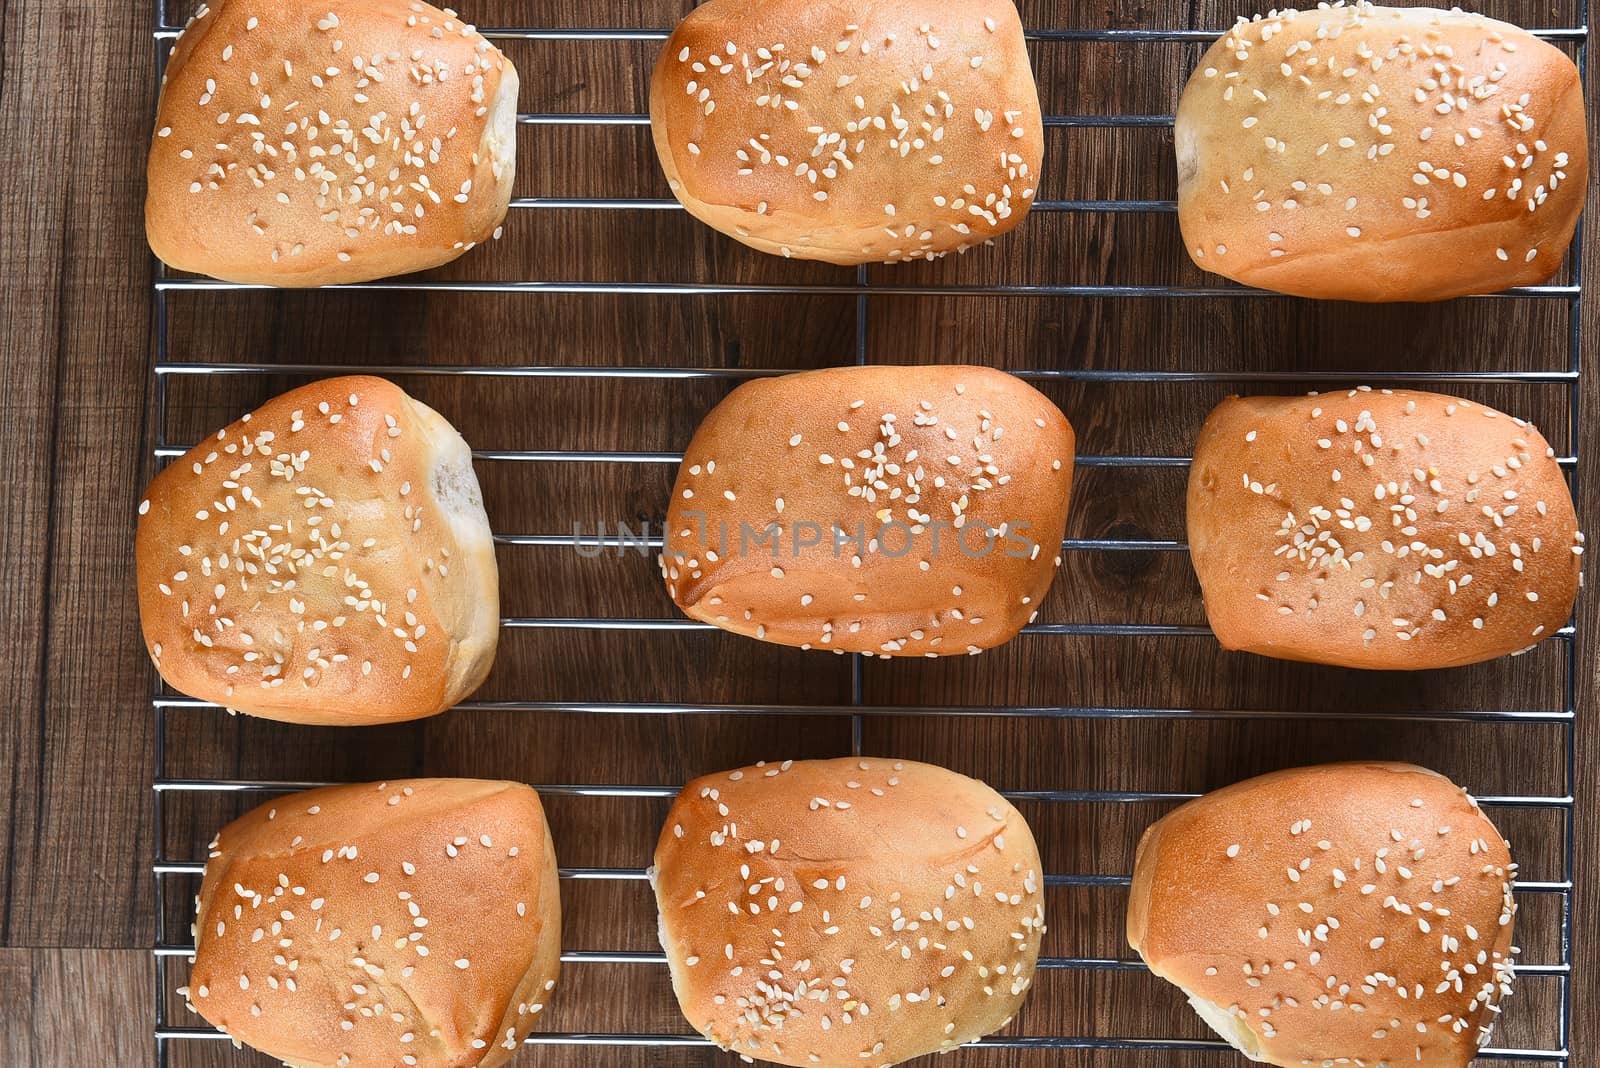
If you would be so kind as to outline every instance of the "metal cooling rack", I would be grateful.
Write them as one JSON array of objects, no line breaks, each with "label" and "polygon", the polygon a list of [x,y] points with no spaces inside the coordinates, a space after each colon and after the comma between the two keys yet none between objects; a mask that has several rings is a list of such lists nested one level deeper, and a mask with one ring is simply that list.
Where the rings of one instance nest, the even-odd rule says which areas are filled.
[{"label": "metal cooling rack", "polygon": [[[1576,683],[1576,635],[1570,622],[1552,637],[1563,645],[1562,708],[1339,712],[1342,718],[1561,725],[1564,749],[1560,795],[1477,795],[1484,806],[1542,810],[1556,815],[1561,873],[1555,880],[1517,880],[1516,894],[1559,897],[1556,961],[1517,964],[1518,975],[1544,977],[1559,984],[1555,1042],[1551,1048],[1487,1048],[1479,1055],[1486,1060],[1568,1063],[1574,976],[1572,962]],[[856,363],[867,362],[868,296],[1024,296],[1156,299],[1202,297],[1271,300],[1288,298],[1237,286],[1105,285],[900,285],[871,283],[863,266],[851,285],[398,280],[345,287],[364,290],[683,296],[856,295]],[[737,379],[782,374],[786,371],[709,368],[285,364],[174,361],[167,313],[169,293],[267,289],[171,274],[157,260],[152,299],[157,331],[154,426],[158,464],[182,454],[191,443],[166,442],[167,386],[177,376],[377,374],[381,375],[654,380]],[[1335,714],[1270,710],[1111,706],[863,706],[861,655],[852,655],[852,704],[832,706],[701,704],[620,702],[468,701],[460,709],[627,715],[753,715],[780,712],[851,717],[853,752],[860,754],[863,719],[871,716],[996,717],[1103,719],[1325,719]],[[1014,371],[1024,379],[1084,382],[1338,383],[1366,380],[1413,384],[1468,383],[1564,385],[1568,391],[1567,440],[1577,451],[1581,355],[1582,224],[1572,243],[1570,283],[1521,287],[1475,300],[1533,299],[1565,302],[1569,316],[1567,368],[1555,371],[1389,371],[1356,375],[1335,371],[1134,371],[1042,368]],[[166,798],[176,794],[275,794],[326,786],[326,782],[170,777],[166,760],[167,712],[217,707],[158,689],[151,701],[155,719],[154,806],[156,931],[154,1028],[159,1066],[166,1067],[176,1043],[226,1039],[214,1029],[169,1020],[169,997],[177,983],[168,962],[192,956],[193,945],[173,939],[166,914],[171,880],[194,880],[204,871],[204,860],[166,856]],[[1025,1035],[985,1037],[980,1048],[1188,1052],[1226,1051],[1223,1041],[1140,1036]],[[506,462],[677,465],[682,454],[658,452],[481,449],[475,459]],[[525,1043],[536,1046],[619,1047],[709,1047],[712,1043],[696,1034],[534,1032]],[[1026,38],[1038,42],[1211,42],[1218,30],[1121,28],[1097,30],[1030,29]],[[481,29],[491,40],[569,42],[574,47],[602,41],[662,42],[666,29]],[[674,631],[713,629],[689,619],[509,617],[503,628]],[[511,211],[681,211],[677,201],[639,198],[522,196],[511,200]],[[1206,626],[1049,622],[1029,625],[1025,633],[1071,636],[1186,638],[1211,634]],[[1001,790],[1012,801],[1076,805],[1182,802],[1195,794],[1145,791]],[[547,797],[666,799],[677,795],[677,785],[534,784]],[[1173,201],[1068,199],[1035,201],[1034,212],[1176,213]],[[1046,128],[1170,128],[1172,115],[1047,115]],[[520,113],[523,126],[648,126],[647,114]],[[1188,552],[1182,541],[1147,539],[1067,539],[1062,548],[1075,552]],[[666,967],[665,955],[657,952],[566,951],[564,965]],[[1188,456],[1079,455],[1079,467],[1155,468],[1188,466]],[[1039,958],[1040,969],[1131,971],[1145,968],[1139,959],[1059,956]],[[1531,31],[1545,40],[1575,44],[1577,66],[1586,80],[1588,0],[1580,0],[1578,26]],[[1047,873],[1050,887],[1127,887],[1130,875]],[[155,0],[157,71],[164,71],[170,43],[182,29],[169,17],[167,0]],[[645,868],[563,867],[562,880],[644,880]],[[496,534],[498,544],[520,547],[571,547],[570,535]],[[1576,491],[1576,454],[1558,458]],[[193,842],[192,856],[204,856],[204,842]],[[618,547],[619,538],[607,535],[598,543]]]}]

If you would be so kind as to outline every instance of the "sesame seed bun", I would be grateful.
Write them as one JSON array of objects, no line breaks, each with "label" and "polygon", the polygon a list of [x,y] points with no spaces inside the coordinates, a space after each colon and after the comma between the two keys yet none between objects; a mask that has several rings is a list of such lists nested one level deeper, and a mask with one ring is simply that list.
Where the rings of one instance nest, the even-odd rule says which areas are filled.
[{"label": "sesame seed bun", "polygon": [[1038,183],[1043,150],[1041,112],[1019,17],[1010,0],[849,0],[820,4],[805,0],[711,0],[694,9],[667,40],[654,69],[649,101],[655,145],[671,189],[692,215],[761,252],[841,264],[928,259],[975,245],[1013,229],[1028,212]]},{"label": "sesame seed bun", "polygon": [[1058,564],[1072,481],[1074,438],[1071,426],[1050,400],[1017,378],[991,369],[963,366],[866,366],[822,370],[748,382],[734,391],[705,418],[685,453],[668,510],[662,566],[669,593],[688,615],[741,634],[792,646],[895,656],[937,656],[979,652],[1009,640],[1038,610]]},{"label": "sesame seed bun", "polygon": [[818,1068],[876,1068],[964,1044],[1006,1025],[1031,985],[1044,925],[1042,868],[1029,826],[1010,804],[981,782],[923,763],[847,758],[756,766],[700,778],[686,786],[672,807],[656,848],[653,881],[660,913],[660,933],[680,1006],[692,1026],[719,1045],[748,1058]]},{"label": "sesame seed bun", "polygon": [[419,779],[325,788],[275,799],[226,826],[213,841],[197,904],[196,955],[185,994],[191,1008],[234,1039],[298,1068],[493,1067],[511,1058],[547,1001],[560,969],[560,909],[557,862],[538,795],[522,784],[460,779]]},{"label": "sesame seed bun", "polygon": [[382,378],[348,377],[322,380],[284,394],[193,447],[154,478],[141,505],[136,540],[141,621],[147,648],[161,676],[178,691],[249,714],[300,723],[362,725],[421,718],[447,709],[479,686],[491,667],[498,639],[498,581],[493,542],[467,445],[443,418]]},{"label": "sesame seed bun", "polygon": [[1200,267],[1244,283],[1300,296],[1361,301],[1430,301],[1542,282],[1559,269],[1583,204],[1587,182],[1587,145],[1582,86],[1575,65],[1558,49],[1509,24],[1462,12],[1356,3],[1242,20],[1208,51],[1184,91],[1176,117],[1179,221],[1187,249]]},{"label": "sesame seed bun", "polygon": [[171,267],[236,282],[299,287],[356,282],[416,271],[446,263],[495,233],[507,210],[514,176],[517,75],[510,61],[452,12],[405,0],[218,0],[200,8],[176,42],[168,64],[148,160],[146,226],[151,249]]},{"label": "sesame seed bun", "polygon": [[1222,646],[1280,658],[1371,669],[1430,669],[1473,663],[1524,650],[1562,627],[1571,611],[1580,581],[1582,543],[1567,482],[1545,439],[1529,423],[1468,401],[1427,392],[1358,390],[1309,396],[1228,398],[1211,413],[1196,444],[1187,492],[1188,538],[1211,626]]},{"label": "sesame seed bun", "polygon": [[1253,1060],[1283,1066],[1338,1064],[1465,1068],[1488,1038],[1500,1003],[1512,990],[1513,866],[1508,845],[1466,792],[1433,771],[1398,763],[1346,763],[1278,772],[1239,783],[1185,804],[1147,829],[1139,845],[1127,917],[1127,938],[1156,974],[1182,988],[1206,1023]]}]

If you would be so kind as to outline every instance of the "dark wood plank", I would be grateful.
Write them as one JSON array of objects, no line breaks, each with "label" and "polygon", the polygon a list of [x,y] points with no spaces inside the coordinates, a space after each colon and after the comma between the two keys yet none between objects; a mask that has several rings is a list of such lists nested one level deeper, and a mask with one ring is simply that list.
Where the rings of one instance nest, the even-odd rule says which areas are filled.
[{"label": "dark wood plank", "polygon": [[[0,163],[16,185],[1,208],[0,277],[5,278],[0,364],[7,403],[3,438],[5,483],[3,627],[5,784],[0,945],[139,945],[150,927],[148,772],[150,720],[137,698],[151,677],[138,643],[129,546],[141,481],[149,349],[148,257],[141,234],[142,152],[154,92],[148,12],[136,5],[106,4],[103,9],[5,6],[5,106],[0,109]],[[66,908],[69,896],[95,907]]]},{"label": "dark wood plank", "polygon": [[[5,198],[0,205],[0,227],[9,238],[0,243],[0,267],[9,281],[0,291],[0,308],[11,327],[0,339],[0,386],[8,400],[0,442],[0,469],[9,490],[0,523],[0,547],[8,574],[0,590],[0,694],[9,713],[0,717],[0,749],[5,755],[6,804],[0,806],[0,831],[7,847],[7,862],[0,866],[0,945],[11,944],[12,895],[19,889],[11,859],[21,838],[29,836],[37,806],[44,635],[41,623],[45,608],[52,486],[51,440],[59,365],[57,327],[60,311],[60,274],[63,258],[64,196],[41,204],[32,197]],[[40,85],[29,105],[0,107],[0,152],[15,169],[31,163],[10,157],[28,136],[39,138],[48,88]],[[5,9],[5,74],[13,93],[21,95],[24,56],[21,9]],[[37,65],[30,62],[25,69],[37,79]],[[34,240],[17,241],[20,234],[31,234]]]},{"label": "dark wood plank", "polygon": [[110,1065],[146,1065],[154,1062],[154,1043],[150,1030],[137,1024],[147,1013],[154,978],[152,960],[143,950],[21,949],[0,949],[0,1063],[26,1068],[44,1068],[87,1061]]},{"label": "dark wood plank", "polygon": [[8,1064],[29,1064],[33,1045],[31,1019],[31,959],[34,951],[7,949],[0,949],[0,1024],[0,1057]]}]

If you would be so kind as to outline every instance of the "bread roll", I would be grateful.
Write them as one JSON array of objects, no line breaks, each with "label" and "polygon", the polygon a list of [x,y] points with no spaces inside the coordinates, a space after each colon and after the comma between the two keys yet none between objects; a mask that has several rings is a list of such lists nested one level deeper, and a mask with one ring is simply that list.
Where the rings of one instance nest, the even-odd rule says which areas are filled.
[{"label": "bread roll", "polygon": [[839,264],[929,259],[982,243],[1018,225],[1033,202],[1044,149],[1040,108],[1019,19],[1011,0],[840,0],[825,5],[803,0],[711,0],[694,9],[667,40],[654,69],[649,102],[655,145],[673,194],[700,220],[760,251]]},{"label": "bread roll", "polygon": [[1176,118],[1179,220],[1186,246],[1199,267],[1251,285],[1307,297],[1363,301],[1430,301],[1545,281],[1560,267],[1588,188],[1584,97],[1577,70],[1564,53],[1513,26],[1465,12],[1355,4],[1282,11],[1240,22],[1209,50],[1183,92]]},{"label": "bread roll", "polygon": [[670,596],[689,615],[738,633],[792,646],[895,656],[972,654],[1010,639],[1038,610],[1058,563],[1072,480],[1074,436],[1068,421],[1047,398],[1017,378],[986,368],[869,366],[831,369],[747,382],[709,413],[688,447],[669,503],[662,565]]},{"label": "bread roll", "polygon": [[522,784],[459,779],[418,779],[326,788],[275,799],[226,826],[212,844],[197,904],[196,954],[186,995],[192,1009],[233,1038],[298,1068],[493,1067],[511,1058],[549,998],[560,968],[560,909],[557,864],[538,795]]},{"label": "bread roll", "polygon": [[1007,1024],[1031,985],[1044,926],[1043,873],[1032,834],[1020,814],[985,784],[925,763],[847,758],[756,766],[700,778],[683,789],[668,816],[656,849],[653,882],[660,911],[660,935],[680,1005],[692,1026],[719,1045],[744,1057],[809,1068],[877,1068],[972,1041]]},{"label": "bread roll", "polygon": [[315,286],[363,281],[430,268],[447,262],[496,233],[508,207],[515,170],[517,74],[510,61],[453,12],[410,0],[215,0],[201,7],[172,48],[148,160],[145,219],[152,250],[171,267],[232,281],[277,286]]},{"label": "bread roll", "polygon": [[1470,796],[1438,774],[1403,763],[1346,763],[1279,772],[1228,787],[1185,804],[1147,829],[1139,845],[1127,917],[1127,938],[1156,974],[1182,988],[1205,1022],[1251,1059],[1280,1066],[1347,1065],[1465,1068],[1489,1037],[1501,1000],[1512,992],[1513,865],[1508,846]]},{"label": "bread roll", "polygon": [[322,380],[284,394],[198,444],[154,478],[139,509],[137,563],[141,621],[149,655],[165,681],[183,693],[257,716],[302,723],[362,725],[420,718],[445,710],[474,690],[489,672],[499,636],[498,582],[493,543],[467,445],[443,418],[382,378],[348,377]]},{"label": "bread roll", "polygon": [[1564,626],[1578,591],[1583,544],[1566,480],[1545,439],[1525,421],[1458,398],[1409,391],[1356,391],[1299,397],[1228,398],[1210,414],[1196,445],[1188,487],[1188,538],[1211,626],[1223,647],[1294,660],[1372,669],[1428,669],[1470,664],[1523,650]]}]

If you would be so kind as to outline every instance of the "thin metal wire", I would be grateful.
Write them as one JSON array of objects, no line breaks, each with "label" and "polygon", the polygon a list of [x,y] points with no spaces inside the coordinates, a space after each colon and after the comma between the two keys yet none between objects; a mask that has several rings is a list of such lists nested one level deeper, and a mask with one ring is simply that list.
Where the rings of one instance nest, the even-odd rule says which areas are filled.
[{"label": "thin metal wire", "polygon": [[[1202,795],[1193,792],[1076,790],[999,790],[1000,795],[1014,802],[1034,804],[1179,804]],[[338,784],[324,780],[198,779],[158,778],[153,786],[157,792],[214,793],[298,792]],[[683,787],[633,784],[539,784],[536,788],[546,797],[598,797],[667,800],[676,797]],[[1507,794],[1474,795],[1480,805],[1494,807],[1570,809],[1574,802],[1570,795],[1554,796]],[[563,870],[627,871],[642,879],[645,868]],[[203,861],[173,863],[191,865],[195,873],[203,868]]]},{"label": "thin metal wire", "polygon": [[[1579,439],[1581,394],[1577,386],[1580,376],[1583,348],[1583,309],[1580,297],[1574,296],[1569,303],[1569,369],[1574,384],[1569,388],[1568,433],[1575,447]],[[1558,1043],[1563,1050],[1570,1048],[1572,1004],[1572,978],[1570,974],[1561,978],[1561,994],[1557,1009]],[[1576,715],[1564,727],[1565,755],[1564,780],[1566,792],[1571,796],[1577,789],[1577,760]],[[1570,881],[1574,877],[1576,813],[1570,809],[1562,815],[1563,877]],[[1572,959],[1573,893],[1568,892],[1561,897],[1560,961],[1569,965]],[[1577,704],[1577,679],[1578,673],[1577,642],[1570,642],[1566,651],[1566,708],[1575,712]],[[1583,247],[1583,228],[1581,221],[1574,234],[1572,246],[1572,282],[1581,295],[1584,270]],[[1585,93],[1588,86],[1587,57],[1587,34],[1579,40],[1575,61]],[[1580,500],[1577,469],[1569,474],[1573,497]],[[1580,19],[1586,27],[1588,22],[1589,0],[1580,0]]]},{"label": "thin metal wire", "polygon": [[[867,291],[871,281],[868,267],[864,264],[857,267],[856,280],[860,291],[856,301],[856,331],[854,361],[857,366],[864,366],[868,363],[871,336],[869,319],[870,303]],[[865,740],[865,719],[860,710],[864,703],[864,654],[856,653],[851,655],[851,671],[850,690],[852,707],[857,710],[851,717],[850,753],[857,757],[863,755]]]},{"label": "thin metal wire", "polygon": [[[170,1057],[168,1041],[163,1032],[168,1028],[167,993],[169,988],[166,959],[158,954],[154,962],[154,972],[156,1068],[167,1068]],[[167,298],[164,291],[156,288],[152,294],[153,309],[156,332],[155,360],[158,367],[170,359]],[[166,765],[166,710],[158,706],[154,710],[153,757],[156,775],[160,776]],[[168,941],[165,882],[158,874],[154,886],[155,937],[157,946]],[[156,406],[155,445],[164,445],[168,377],[157,375],[154,385],[154,401]],[[152,823],[157,863],[165,852],[165,798],[161,791],[154,794],[154,809]],[[168,50],[157,41],[155,67],[159,79],[164,79]],[[156,0],[157,25],[166,23],[166,0]],[[164,266],[152,255],[157,279],[164,275]]]},{"label": "thin metal wire", "polygon": [[[639,632],[684,632],[688,631],[721,632],[721,628],[709,623],[687,618],[596,617],[501,617],[501,628],[513,630],[593,630]],[[1195,624],[1088,623],[1062,622],[1029,624],[1020,629],[1020,634],[1084,637],[1210,637],[1212,633],[1210,626]],[[1570,624],[1550,633],[1550,638],[1569,641],[1574,637],[1574,628]]]},{"label": "thin metal wire", "polygon": [[[676,200],[645,198],[619,198],[597,197],[581,198],[559,197],[518,197],[509,201],[512,209],[683,211],[682,205]],[[1176,202],[1167,200],[1035,200],[1030,207],[1030,212],[1058,213],[1063,212],[1092,213],[1171,213],[1176,211]]]},{"label": "thin metal wire", "polygon": [[[225,375],[324,376],[346,374],[510,378],[689,380],[745,380],[791,374],[803,369],[613,366],[394,364],[312,363],[238,363],[207,361],[157,363],[153,371],[160,378]],[[1567,369],[1544,371],[1498,371],[1330,370],[1284,371],[1252,370],[1220,371],[1140,371],[1076,368],[1010,368],[1006,372],[1027,380],[1109,383],[1351,383],[1571,384],[1577,381],[1577,371]]]},{"label": "thin metal wire", "polygon": [[[677,466],[682,460],[683,453],[668,452],[585,450],[475,449],[472,454],[474,460],[480,462],[591,463],[654,464]],[[1186,456],[1124,455],[1080,455],[1075,458],[1075,466],[1086,468],[1184,468],[1190,466],[1191,458]],[[157,446],[153,453],[158,459],[171,459],[183,455],[192,445]],[[1556,456],[1557,464],[1564,468],[1575,468],[1578,462],[1575,455]]]},{"label": "thin metal wire", "polygon": [[[617,127],[648,127],[651,121],[649,115],[636,113],[616,113],[524,112],[517,115],[519,125],[546,126]],[[1175,117],[1169,114],[1113,115],[1076,115],[1059,114],[1042,116],[1043,128],[1172,128]]]},{"label": "thin metal wire", "polygon": [[[1367,706],[1348,709],[1300,710],[1114,706],[974,705],[875,705],[861,704],[819,705],[748,705],[720,703],[505,701],[464,701],[454,708],[463,713],[504,712],[652,716],[710,715],[715,716],[840,716],[964,718],[998,717],[1080,719],[1201,719],[1373,720],[1398,722],[1567,723],[1576,717],[1570,708],[1550,710],[1460,709],[1377,709]],[[154,706],[163,710],[219,710],[221,706],[189,697],[156,697]]]},{"label": "thin metal wire", "polygon": [[[1181,1052],[1227,1052],[1230,1048],[1226,1043],[1214,1040],[1033,1036],[991,1036],[969,1044],[974,1049],[1023,1049]],[[713,1048],[713,1043],[698,1035],[664,1034],[627,1034],[534,1032],[523,1041],[526,1046]],[[1534,1061],[1567,1061],[1567,1051],[1489,1047],[1479,1051],[1478,1057],[1493,1060]],[[198,1027],[169,1027],[157,1032],[158,1038],[197,1040],[224,1040],[228,1037],[210,1028]]]},{"label": "thin metal wire", "polygon": [[[1135,958],[1080,957],[1073,956],[1040,956],[1036,967],[1045,971],[1080,970],[1149,971],[1143,960]],[[596,951],[566,950],[560,956],[562,964],[624,964],[654,966],[664,966],[669,962],[663,952],[600,950]],[[1526,964],[1518,962],[1517,977],[1563,977],[1570,974],[1570,966],[1559,964]],[[156,957],[192,957],[196,951],[193,944],[159,944],[153,949]]]},{"label": "thin metal wire", "polygon": [[[657,550],[663,547],[663,539],[660,535],[634,536],[621,534],[609,535],[577,531],[566,534],[494,534],[495,543],[515,546],[572,548],[577,545],[584,549]],[[1188,543],[1172,540],[1152,539],[1070,538],[1063,540],[1061,547],[1064,552],[1188,552]]]},{"label": "thin metal wire", "polygon": [[[348,291],[492,293],[500,294],[654,296],[851,296],[863,291],[860,285],[824,284],[637,282],[558,280],[453,280],[418,278],[355,283],[336,287]],[[1236,285],[1223,286],[1048,284],[897,285],[874,285],[874,295],[917,297],[974,297],[997,296],[1103,298],[1219,298],[1277,300],[1297,299],[1288,295]],[[169,277],[156,280],[156,288],[172,292],[275,291],[275,287],[196,277]],[[1553,284],[1519,287],[1463,298],[1473,300],[1529,299],[1573,299],[1581,295],[1575,285]]]},{"label": "thin metal wire", "polygon": [[[1107,28],[1103,29],[1033,29],[1024,31],[1029,41],[1060,43],[1209,43],[1222,35],[1222,30],[1200,29],[1166,29]],[[640,29],[593,27],[575,28],[481,28],[477,31],[488,39],[497,41],[594,42],[604,41],[657,42],[665,40],[672,31],[665,29]],[[1528,33],[1553,43],[1584,41],[1588,35],[1586,26],[1530,29]],[[183,27],[168,23],[162,14],[154,35],[158,41],[174,39]]]},{"label": "thin metal wire", "polygon": [[[1565,741],[1563,791],[1551,796],[1509,794],[1479,797],[1484,805],[1558,812],[1563,853],[1559,879],[1516,881],[1517,895],[1556,895],[1560,901],[1559,956],[1553,963],[1519,964],[1519,974],[1560,983],[1556,1049],[1489,1048],[1480,1057],[1511,1061],[1568,1062],[1572,992],[1573,856],[1575,833],[1577,650],[1570,624],[1555,635],[1565,643],[1562,709],[1421,709],[1340,711],[1083,706],[877,706],[864,702],[861,655],[852,655],[850,704],[835,706],[766,706],[640,702],[468,701],[459,711],[645,715],[805,715],[850,717],[852,752],[860,754],[867,721],[896,716],[1122,719],[1346,719],[1560,725]],[[386,280],[344,288],[381,291],[648,296],[855,296],[857,308],[855,363],[867,362],[871,296],[1043,297],[1097,299],[1237,298],[1282,299],[1279,295],[1232,285],[875,285],[864,266],[848,285],[530,280],[486,281]],[[788,372],[774,369],[619,366],[614,367],[288,364],[176,360],[170,351],[169,295],[269,288],[174,276],[157,261],[152,297],[157,332],[154,398],[158,462],[187,450],[166,440],[169,383],[178,378],[229,375],[320,376],[339,373],[651,381],[716,379],[734,381]],[[1548,371],[1169,371],[1027,368],[1012,372],[1029,380],[1096,383],[1460,383],[1564,386],[1569,392],[1568,441],[1576,448],[1582,335],[1581,225],[1573,245],[1571,283],[1523,287],[1479,299],[1560,299],[1570,311],[1568,366]],[[199,877],[204,862],[167,857],[167,795],[281,793],[325,784],[282,780],[172,777],[166,773],[168,713],[216,709],[216,705],[159,691],[151,698],[155,719],[154,827],[156,842],[155,1036],[158,1066],[166,1068],[173,1042],[225,1038],[210,1027],[173,1025],[168,1018],[169,960],[191,956],[194,947],[169,941],[167,882]],[[1226,1050],[1225,1042],[1147,1037],[1024,1036],[987,1038],[975,1044],[983,1048],[1187,1052]],[[1219,34],[1209,29],[1034,29],[1027,38],[1040,43],[1208,43]],[[536,42],[658,42],[668,35],[665,29],[506,28],[481,31],[493,40]],[[679,453],[557,450],[479,450],[474,457],[483,461],[677,464]],[[682,211],[677,201],[646,198],[528,196],[511,201],[517,212]],[[600,1048],[710,1046],[696,1035],[542,1032],[528,1037],[527,1044]],[[1154,638],[1198,637],[1211,633],[1202,625],[1039,623],[1025,629],[1039,635]],[[1043,790],[1006,793],[1021,804],[1174,804],[1195,795],[1175,792]],[[510,629],[709,630],[710,626],[687,620],[509,617],[502,622]],[[1177,207],[1169,200],[1059,199],[1037,201],[1032,210],[1045,213],[1171,214]],[[1168,129],[1172,115],[1046,115],[1048,129]],[[677,787],[630,784],[554,784],[539,787],[547,796],[667,799]],[[645,127],[644,114],[520,113],[525,127]],[[1168,539],[1067,538],[1064,552],[1187,552],[1186,543]],[[661,952],[573,950],[562,953],[564,963],[592,966],[664,966]],[[1136,470],[1183,469],[1188,456],[1079,456],[1078,465]],[[1043,970],[1138,971],[1145,966],[1138,960],[1057,955],[1039,960]],[[1576,63],[1585,78],[1588,0],[1581,0],[1581,26],[1534,30],[1547,41],[1576,44]],[[1122,888],[1131,880],[1125,874],[1051,873],[1046,886]],[[644,868],[565,868],[560,877],[570,881],[641,881]],[[571,547],[570,534],[500,534],[498,543],[519,548]],[[169,22],[166,0],[155,0],[158,77],[178,28]],[[584,538],[585,546],[623,551],[641,544],[620,534]],[[1576,487],[1576,456],[1562,456],[1560,462]],[[645,549],[660,549],[660,537],[643,539]]]}]

